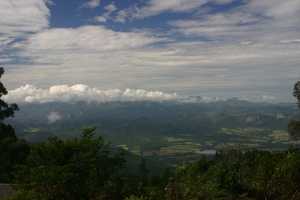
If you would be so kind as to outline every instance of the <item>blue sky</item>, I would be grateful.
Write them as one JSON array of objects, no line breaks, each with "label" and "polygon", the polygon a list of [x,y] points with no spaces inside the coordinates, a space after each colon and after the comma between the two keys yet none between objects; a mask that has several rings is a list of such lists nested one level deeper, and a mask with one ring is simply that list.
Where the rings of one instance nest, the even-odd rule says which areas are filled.
[{"label": "blue sky", "polygon": [[157,100],[180,98],[188,99],[189,95],[202,96],[204,101],[219,100],[235,97],[251,101],[284,102],[297,102],[292,95],[293,84],[300,79],[300,1],[290,0],[133,0],[120,0],[116,1],[100,0],[0,0],[0,65],[6,69],[2,81],[9,91],[9,95],[5,98],[10,101],[40,102],[101,99],[101,101],[112,100]]}]

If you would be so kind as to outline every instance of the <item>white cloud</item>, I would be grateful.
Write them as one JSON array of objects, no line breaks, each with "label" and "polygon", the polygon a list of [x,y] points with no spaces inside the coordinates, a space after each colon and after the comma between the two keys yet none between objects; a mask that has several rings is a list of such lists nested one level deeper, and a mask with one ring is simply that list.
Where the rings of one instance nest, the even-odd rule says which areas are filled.
[{"label": "white cloud", "polygon": [[126,14],[131,16],[131,18],[136,18],[138,19],[147,17],[160,14],[160,13],[168,11],[171,12],[185,12],[197,9],[200,6],[204,5],[209,1],[205,0],[174,0],[170,1],[152,0],[148,0],[150,1],[146,1],[146,5],[140,8],[136,6],[133,6],[125,10]]},{"label": "white cloud", "polygon": [[213,102],[221,101],[225,101],[227,99],[223,99],[218,97],[203,97],[202,96],[201,101],[206,103]]},{"label": "white cloud", "polygon": [[117,8],[114,3],[113,1],[112,3],[104,7],[104,9],[108,11],[110,13],[111,13],[117,10]]},{"label": "white cloud", "polygon": [[[83,26],[75,29],[71,28],[55,28],[47,30],[41,31],[36,34],[28,36],[27,40],[14,45],[13,47],[22,49],[21,56],[23,52],[26,57],[29,54],[33,55],[48,56],[43,53],[54,53],[58,55],[62,53],[90,53],[102,51],[118,50],[134,48],[157,42],[164,40],[163,38],[156,38],[152,36],[150,32],[143,31],[135,32],[115,32],[102,26]],[[27,52],[22,51],[24,50]]]},{"label": "white cloud", "polygon": [[4,62],[2,63],[8,62],[12,60],[9,56],[5,55],[0,55],[0,63],[1,63]]},{"label": "white cloud", "polygon": [[235,0],[214,0],[213,2],[216,4],[220,5],[229,4],[227,3],[231,3]]},{"label": "white cloud", "polygon": [[282,1],[278,0],[274,1],[262,0],[253,0],[242,5],[231,8],[228,12],[222,12],[211,13],[207,12],[203,13],[200,12],[195,20],[178,20],[169,22],[170,25],[176,27],[178,31],[179,31],[187,36],[204,36],[211,40],[221,40],[232,41],[251,40],[263,42],[266,41],[273,41],[288,40],[291,38],[298,38],[298,30],[294,28],[300,25],[300,2],[292,0]]},{"label": "white cloud", "polygon": [[279,0],[271,0],[273,1],[265,0],[252,0],[243,6],[244,9],[255,14],[262,14],[269,17],[273,17],[277,19],[281,18],[279,19],[290,17],[294,15],[299,15],[300,2],[299,1],[291,0],[287,0],[283,1]]},{"label": "white cloud", "polygon": [[273,96],[263,95],[263,98],[261,99],[266,100],[270,100],[272,101],[275,100],[279,99]]},{"label": "white cloud", "polygon": [[241,96],[237,99],[240,100],[250,101],[249,100],[249,98],[243,95],[239,95]]},{"label": "white cloud", "polygon": [[50,12],[46,5],[46,2],[41,0],[30,0],[26,1],[22,0],[1,0],[0,3],[0,50],[4,49],[11,42],[18,38],[25,37],[27,33],[37,32],[49,27],[49,22]]},{"label": "white cloud", "polygon": [[300,41],[300,39],[295,39],[293,40],[282,40],[279,42],[284,43],[299,43]]},{"label": "white cloud", "polygon": [[98,22],[103,22],[104,24],[107,20],[108,19],[103,16],[96,16],[95,18],[94,16],[94,20]]},{"label": "white cloud", "polygon": [[106,10],[108,11],[101,16],[98,16],[94,17],[94,20],[98,22],[104,22],[104,23],[109,19],[111,19],[110,14],[111,16],[111,13],[117,10],[116,5],[115,7],[114,2],[112,2],[112,3],[104,7],[105,11]]},{"label": "white cloud", "polygon": [[205,6],[209,3],[215,4],[218,5],[222,5],[230,3],[234,1],[235,0],[215,0],[211,1],[205,0],[172,0],[167,1],[157,0],[149,0],[144,2],[146,3],[140,7],[139,8],[136,4],[130,7],[119,12],[116,21],[118,21],[123,22],[127,17],[133,19],[140,19],[152,16],[158,15],[164,12],[174,12],[176,13],[196,11],[202,10],[206,10]]},{"label": "white cloud", "polygon": [[126,19],[128,15],[128,11],[124,10],[119,10],[121,11],[118,11],[117,15],[114,20],[114,21],[118,22],[125,23]]},{"label": "white cloud", "polygon": [[95,8],[99,6],[100,4],[100,0],[91,0],[91,1],[83,3],[80,7],[81,8]]},{"label": "white cloud", "polygon": [[110,18],[111,13],[112,13],[117,10],[116,5],[115,7],[114,3],[112,3],[108,5],[103,8],[108,11],[102,15],[107,19],[110,19],[111,17]]},{"label": "white cloud", "polygon": [[61,114],[60,116],[58,112],[52,112],[47,116],[48,120],[48,123],[53,123],[61,119],[62,118]]},{"label": "white cloud", "polygon": [[43,0],[49,5],[57,5],[51,0]]},{"label": "white cloud", "polygon": [[[250,38],[257,35],[262,33],[263,27],[255,25],[262,20],[260,18],[251,14],[246,14],[239,12],[235,13],[228,13],[230,14],[225,13],[209,14],[204,15],[198,20],[181,20],[173,21],[169,22],[169,25],[177,27],[179,31],[187,36],[204,36],[210,39],[217,40],[226,40],[230,38],[232,40],[243,40],[250,36]],[[251,29],[256,26],[254,30]]]},{"label": "white cloud", "polygon": [[[41,103],[50,102],[66,102],[79,101],[94,102],[121,101],[154,101],[158,102],[175,100],[185,102],[206,102],[204,103],[219,101],[224,99],[217,98],[213,97],[204,97],[202,98],[186,96],[187,95],[179,95],[175,93],[164,93],[160,91],[148,91],[140,89],[132,90],[134,89],[129,89],[121,90],[119,89],[101,90],[97,88],[92,88],[86,85],[78,84],[73,86],[63,85],[57,85],[53,86],[48,89],[40,89],[30,85],[21,86],[21,87],[14,90],[9,91],[8,95],[5,96],[4,99],[10,102],[25,102],[30,103],[37,102]],[[52,122],[61,118],[57,113],[53,112],[48,116],[48,120]]]},{"label": "white cloud", "polygon": [[244,41],[240,43],[242,44],[240,45],[249,45],[253,43],[254,42],[248,41]]}]

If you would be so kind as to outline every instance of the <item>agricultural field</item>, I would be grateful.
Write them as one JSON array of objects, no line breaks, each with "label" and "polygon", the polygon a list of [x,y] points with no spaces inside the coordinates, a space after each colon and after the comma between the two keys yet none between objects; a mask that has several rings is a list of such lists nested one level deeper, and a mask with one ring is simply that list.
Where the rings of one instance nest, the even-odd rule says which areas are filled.
[{"label": "agricultural field", "polygon": [[[263,128],[248,127],[244,128],[238,128],[234,129],[224,128],[219,132],[220,140],[207,140],[203,138],[189,135],[184,137],[181,135],[177,137],[162,137],[160,142],[162,146],[157,148],[149,149],[149,143],[144,150],[143,146],[134,146],[132,149],[128,148],[128,151],[134,154],[143,156],[152,159],[174,164],[178,164],[184,162],[192,162],[198,159],[204,155],[211,156],[215,154],[215,152],[233,149],[249,150],[254,149],[270,150],[272,151],[276,150],[280,151],[288,149],[290,145],[298,143],[293,140],[289,135],[287,131],[281,130],[275,130]],[[145,141],[146,139],[141,140]]]}]

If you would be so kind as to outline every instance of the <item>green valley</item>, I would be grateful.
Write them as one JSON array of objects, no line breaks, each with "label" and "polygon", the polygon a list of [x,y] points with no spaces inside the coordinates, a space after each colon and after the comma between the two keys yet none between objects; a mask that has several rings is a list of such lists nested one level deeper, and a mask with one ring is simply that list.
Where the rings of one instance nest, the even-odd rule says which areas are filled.
[{"label": "green valley", "polygon": [[[93,103],[89,104],[84,102],[62,103],[20,104],[21,109],[15,118],[8,120],[14,127],[19,138],[24,138],[30,142],[46,141],[49,136],[58,136],[65,139],[74,138],[86,127],[97,127],[96,134],[111,142],[113,147],[120,147],[131,153],[169,164],[178,165],[197,160],[204,151],[211,150],[210,153],[232,149],[250,150],[254,149],[269,150],[285,150],[291,145],[296,145],[298,142],[291,139],[287,131],[287,125],[290,120],[300,118],[298,108],[293,104],[277,104],[255,103],[234,99],[225,101],[206,103],[152,102],[109,102],[98,104]],[[49,116],[51,112],[60,117],[55,122],[49,122]]]}]

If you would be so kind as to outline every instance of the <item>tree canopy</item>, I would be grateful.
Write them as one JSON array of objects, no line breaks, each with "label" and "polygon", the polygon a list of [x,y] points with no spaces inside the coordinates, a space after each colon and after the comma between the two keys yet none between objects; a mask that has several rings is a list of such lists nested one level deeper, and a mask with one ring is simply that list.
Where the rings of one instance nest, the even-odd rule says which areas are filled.
[{"label": "tree canopy", "polygon": [[[0,82],[0,153],[1,151],[0,158],[0,182],[11,182],[13,177],[12,178],[13,165],[15,164],[22,163],[25,159],[29,151],[29,147],[27,143],[24,139],[19,141],[12,126],[9,123],[8,125],[4,123],[4,120],[10,117],[14,117],[15,111],[19,110],[18,105],[14,103],[10,104],[1,99],[2,96],[8,93],[2,82]],[[4,73],[4,69],[0,66],[0,79]]]},{"label": "tree canopy", "polygon": [[[15,181],[17,185],[16,189],[19,193],[21,199],[88,199],[99,198],[107,195],[106,191],[110,189],[110,181],[119,171],[123,166],[125,161],[121,153],[112,154],[109,142],[106,145],[102,137],[93,138],[94,132],[96,128],[89,128],[82,131],[81,138],[76,138],[68,140],[62,140],[57,137],[49,137],[48,142],[40,142],[31,146],[31,151],[26,160],[25,164],[17,165],[15,175]],[[112,196],[107,199],[114,199]]]},{"label": "tree canopy", "polygon": [[[296,141],[299,138],[300,134],[300,120],[294,120],[294,119],[290,121],[288,125],[288,130],[290,135],[294,137]],[[295,83],[294,86],[293,92],[293,96],[297,98],[297,102],[299,109],[300,107],[300,81],[299,81]]]},{"label": "tree canopy", "polygon": [[299,81],[295,83],[294,86],[293,92],[293,96],[297,98],[298,102],[297,103],[300,109],[300,81]]},{"label": "tree canopy", "polygon": [[[19,110],[19,108],[17,104],[13,103],[10,104],[1,99],[0,100],[0,123],[4,123],[3,122],[6,118],[13,117],[14,117],[14,115],[15,111]],[[5,96],[8,92],[2,83],[1,81],[0,84],[0,99],[4,94]],[[4,71],[3,67],[0,67],[0,79],[4,73]]]}]

